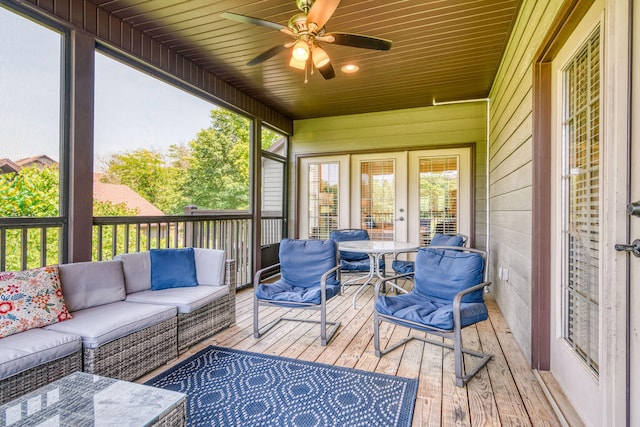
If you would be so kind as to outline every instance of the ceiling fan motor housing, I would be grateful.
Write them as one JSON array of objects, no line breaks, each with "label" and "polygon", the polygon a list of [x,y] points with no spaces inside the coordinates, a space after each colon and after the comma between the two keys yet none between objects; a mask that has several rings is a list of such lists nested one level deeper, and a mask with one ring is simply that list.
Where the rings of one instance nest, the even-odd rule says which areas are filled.
[{"label": "ceiling fan motor housing", "polygon": [[304,13],[308,13],[308,12],[315,1],[316,0],[296,0],[296,4],[299,10],[303,11]]}]

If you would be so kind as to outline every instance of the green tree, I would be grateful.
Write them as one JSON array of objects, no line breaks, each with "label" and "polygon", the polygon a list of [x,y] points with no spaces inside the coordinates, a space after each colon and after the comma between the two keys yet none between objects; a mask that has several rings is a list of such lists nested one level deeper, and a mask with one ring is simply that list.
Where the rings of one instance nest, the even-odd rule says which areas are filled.
[{"label": "green tree", "polygon": [[[59,216],[59,202],[60,198],[59,171],[57,166],[51,166],[40,168],[34,166],[23,168],[17,173],[0,174],[0,217],[37,217],[42,218]],[[22,242],[25,238],[27,242],[27,258],[26,263],[28,268],[33,268],[41,265],[41,244],[45,242],[46,248],[44,264],[54,264],[59,262],[59,248],[61,235],[59,227],[47,227],[43,232],[40,227],[28,229],[9,229],[6,233],[6,245],[5,264],[7,270],[20,270],[22,266]],[[94,201],[93,216],[128,216],[137,214],[136,210],[128,209],[123,203],[117,204],[108,201],[104,202]],[[103,238],[102,246],[104,251],[111,250],[112,239]],[[93,246],[95,254],[98,244],[97,235],[93,235]],[[125,241],[121,235],[119,242]]]},{"label": "green tree", "polygon": [[41,169],[35,166],[23,168],[17,173],[0,174],[0,217],[59,217],[59,171],[57,166],[49,166]]},{"label": "green tree", "polygon": [[196,139],[190,142],[191,154],[184,187],[185,195],[189,202],[202,208],[211,209],[248,209],[249,203],[249,120],[235,113],[222,109],[211,110],[211,126],[198,132]]},{"label": "green tree", "polygon": [[105,172],[102,181],[106,183],[127,185],[166,214],[178,214],[182,213],[187,202],[184,196],[185,171],[189,166],[190,149],[184,145],[171,145],[166,155],[160,152],[144,149],[140,149],[111,155],[104,163]]}]

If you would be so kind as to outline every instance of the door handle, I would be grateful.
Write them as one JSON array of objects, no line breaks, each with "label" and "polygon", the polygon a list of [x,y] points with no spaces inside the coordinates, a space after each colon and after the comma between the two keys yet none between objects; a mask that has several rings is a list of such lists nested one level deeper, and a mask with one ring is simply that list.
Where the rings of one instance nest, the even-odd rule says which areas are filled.
[{"label": "door handle", "polygon": [[404,217],[400,216],[402,217],[400,217],[394,221],[404,221]]},{"label": "door handle", "polygon": [[636,202],[629,203],[627,206],[627,214],[632,216],[636,216],[640,217],[640,201],[636,201]]},{"label": "door handle", "polygon": [[640,257],[640,239],[637,239],[632,242],[632,244],[615,244],[615,250],[617,251],[621,251],[630,252],[636,257]]}]

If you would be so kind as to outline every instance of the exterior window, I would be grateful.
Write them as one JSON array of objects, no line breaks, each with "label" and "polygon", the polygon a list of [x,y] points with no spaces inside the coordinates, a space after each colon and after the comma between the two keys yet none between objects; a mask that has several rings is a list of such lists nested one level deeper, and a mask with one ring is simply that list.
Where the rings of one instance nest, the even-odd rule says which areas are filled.
[{"label": "exterior window", "polygon": [[287,141],[286,136],[263,126],[261,131],[262,139],[262,181],[261,185],[262,193],[261,203],[262,217],[262,230],[261,245],[274,245],[280,242],[286,233],[285,213],[286,209],[286,181],[287,161],[286,157]]},{"label": "exterior window", "polygon": [[457,156],[448,156],[446,157],[438,157],[420,158],[419,163],[419,173],[420,241],[422,246],[428,245],[435,233],[454,234],[458,232],[459,157]]},{"label": "exterior window", "polygon": [[66,128],[62,107],[65,103],[64,45],[66,38],[63,33],[23,17],[0,6],[0,104],[0,201],[0,270],[18,270],[65,262],[66,257],[64,240],[66,208],[61,202],[65,199],[63,181],[65,162],[63,158],[65,139],[62,129]]},{"label": "exterior window", "polygon": [[310,238],[317,239],[328,239],[331,231],[338,228],[339,204],[339,164],[336,162],[328,163],[313,163],[309,165],[308,195],[309,199],[308,202],[309,212],[308,216],[309,226],[308,234]]},{"label": "exterior window", "polygon": [[562,145],[563,155],[563,170],[562,181],[564,212],[562,223],[564,257],[562,274],[563,306],[563,337],[594,372],[599,372],[599,284],[600,208],[600,41],[598,29],[586,42],[563,71]]}]

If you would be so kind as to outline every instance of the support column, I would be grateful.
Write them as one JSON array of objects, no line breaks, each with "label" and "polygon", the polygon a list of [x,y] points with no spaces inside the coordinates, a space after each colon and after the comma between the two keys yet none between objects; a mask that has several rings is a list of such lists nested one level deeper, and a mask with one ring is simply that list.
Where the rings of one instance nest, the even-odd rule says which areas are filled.
[{"label": "support column", "polygon": [[95,66],[95,38],[86,33],[78,31],[72,31],[71,35],[70,96],[70,110],[69,161],[68,177],[69,181],[69,201],[68,262],[91,261],[93,212],[93,174],[94,92]]}]

